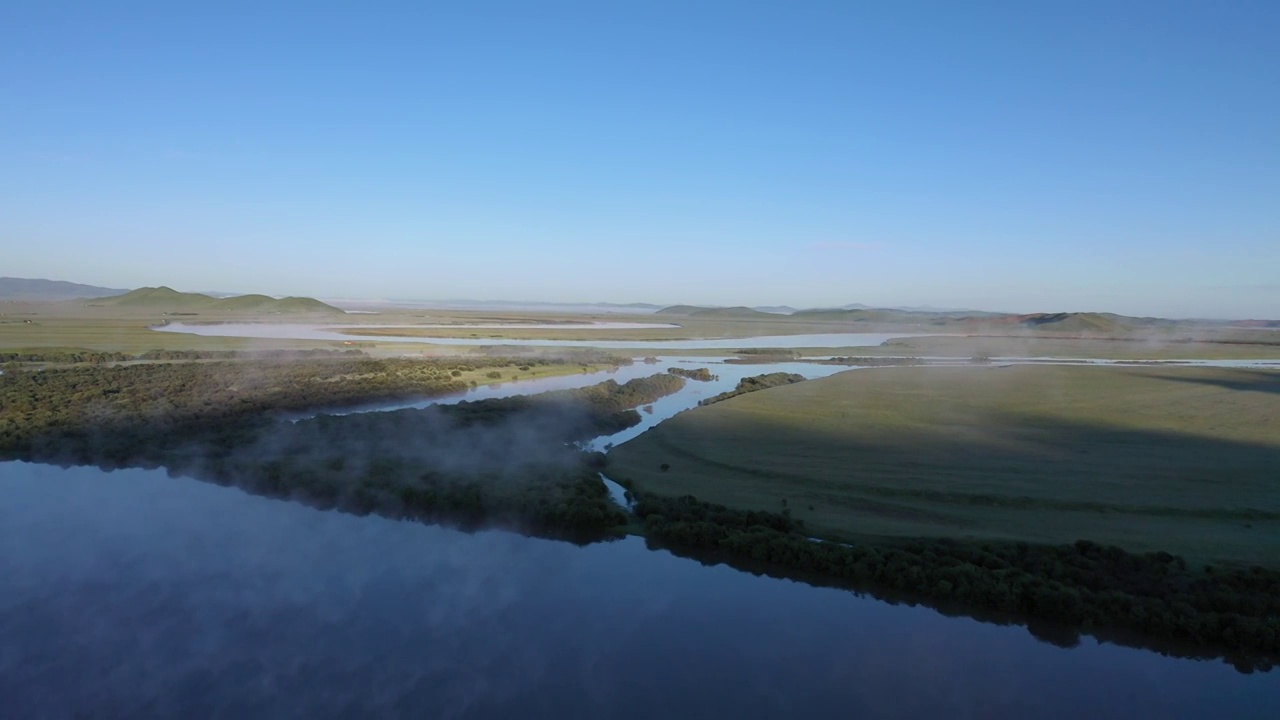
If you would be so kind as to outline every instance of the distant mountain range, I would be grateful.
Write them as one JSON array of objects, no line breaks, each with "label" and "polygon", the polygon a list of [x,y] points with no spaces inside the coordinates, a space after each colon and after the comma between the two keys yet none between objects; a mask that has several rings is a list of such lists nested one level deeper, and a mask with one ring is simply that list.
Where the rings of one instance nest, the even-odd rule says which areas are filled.
[{"label": "distant mountain range", "polygon": [[[431,301],[383,300],[379,301],[333,300],[352,307],[427,308],[579,313],[633,312],[678,317],[850,323],[869,325],[949,328],[961,331],[979,331],[1024,328],[1061,332],[1103,334],[1142,329],[1195,326],[1280,329],[1280,320],[1179,320],[1090,312],[1020,314],[927,307],[874,308],[857,302],[834,308],[800,309],[789,306],[714,306],[680,305],[663,306],[647,303],[569,303],[461,300]],[[185,293],[164,286],[126,290],[56,280],[0,277],[0,301],[43,301],[94,300],[94,305],[157,309],[166,312],[252,313],[257,314],[345,313],[341,308],[310,297],[274,298],[259,294],[239,295],[225,292]]]},{"label": "distant mountain range", "polygon": [[684,305],[676,305],[659,310],[654,314],[663,315],[672,315],[703,318],[769,319],[781,319],[778,314],[744,306],[728,307],[708,307]]},{"label": "distant mountain range", "polygon": [[0,277],[0,300],[49,301],[58,301],[84,298],[88,299],[113,296],[125,294],[129,290],[103,287],[56,280]]},{"label": "distant mountain range", "polygon": [[314,299],[305,297],[289,297],[278,299],[258,294],[241,295],[225,298],[217,298],[202,294],[178,292],[167,286],[141,288],[121,295],[104,298],[93,304],[104,306],[161,310],[169,312],[202,312],[237,314],[301,314],[305,313],[346,314],[343,310]]},{"label": "distant mountain range", "polygon": [[343,310],[315,299],[306,297],[289,297],[278,299],[259,294],[236,295],[229,293],[194,293],[180,292],[168,287],[146,287],[134,290],[109,288],[55,280],[2,277],[0,281],[0,300],[56,302],[75,300],[93,300],[95,306],[154,309],[166,312],[206,312],[250,314],[294,314],[309,313],[344,314]]}]

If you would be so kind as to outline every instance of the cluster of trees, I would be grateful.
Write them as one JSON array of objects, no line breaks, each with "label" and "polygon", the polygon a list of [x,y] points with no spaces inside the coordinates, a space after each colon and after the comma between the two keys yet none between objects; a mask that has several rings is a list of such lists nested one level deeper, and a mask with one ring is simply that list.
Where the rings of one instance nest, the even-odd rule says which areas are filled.
[{"label": "cluster of trees", "polygon": [[286,360],[363,357],[366,353],[357,349],[315,349],[247,351],[225,350],[176,350],[154,349],[138,354],[119,352],[84,350],[45,350],[10,352],[0,352],[0,363],[89,364],[101,364],[133,361],[137,360],[156,361],[227,360],[239,359],[252,360]]},{"label": "cluster of trees", "polygon": [[257,360],[296,360],[305,359],[365,357],[367,353],[358,349],[312,349],[241,351],[233,350],[187,350],[155,349],[137,355],[138,360],[166,361],[211,360],[230,360],[234,359]]},{"label": "cluster of trees", "polygon": [[610,379],[586,388],[550,392],[525,398],[542,402],[569,399],[585,402],[600,409],[613,412],[627,410],[651,403],[681,390],[686,384],[684,379],[667,374],[656,374],[651,376],[634,379],[622,384]]},{"label": "cluster of trees", "polygon": [[[464,391],[468,386],[458,379],[464,372],[509,365],[509,360],[496,358],[376,359],[351,355],[279,362],[227,361],[112,366],[78,365],[35,372],[19,372],[0,374],[0,453],[21,452],[37,440],[54,445],[62,438],[73,448],[75,437],[124,432],[152,435],[225,425],[280,411],[296,411],[444,395]],[[573,392],[594,393],[614,411],[649,403],[683,381],[666,375],[655,381],[618,386],[616,382]],[[527,359],[527,365],[543,364],[543,360]]]},{"label": "cluster of trees", "polygon": [[82,350],[39,350],[41,351],[0,352],[0,364],[11,363],[38,363],[61,364],[83,363],[100,364],[114,362],[121,362],[135,359],[135,356],[120,352],[113,352]]},{"label": "cluster of trees", "polygon": [[327,507],[470,526],[500,524],[534,534],[579,540],[603,537],[625,522],[597,477],[602,456],[577,450],[576,442],[632,426],[641,419],[634,408],[682,388],[686,381],[668,374],[534,396],[496,399],[390,412],[325,415],[294,422],[277,417],[279,412],[453,392],[464,387],[452,374],[484,365],[450,358],[433,362],[342,357],[277,363],[225,361],[106,366],[85,365],[0,376],[0,457],[114,467],[155,466],[268,495],[294,498]]},{"label": "cluster of trees", "polygon": [[746,348],[737,350],[738,357],[728,358],[724,362],[728,364],[748,365],[753,364],[767,364],[796,361],[803,356],[799,351],[779,348]]},{"label": "cluster of trees", "polygon": [[707,405],[726,400],[744,394],[774,387],[805,381],[804,376],[794,373],[776,372],[745,378],[739,381],[735,389],[700,401],[698,405]]},{"label": "cluster of trees", "polygon": [[479,357],[500,357],[510,360],[518,359],[521,363],[542,364],[579,364],[585,366],[593,365],[630,366],[634,362],[630,357],[614,355],[596,348],[557,348],[553,349],[494,345],[477,347],[470,351],[471,355]]},{"label": "cluster of trees", "polygon": [[717,375],[712,374],[708,368],[687,369],[675,367],[670,367],[667,372],[674,375],[697,381],[708,382],[719,379]]},{"label": "cluster of trees", "polygon": [[857,366],[866,367],[904,366],[911,366],[924,364],[923,360],[917,357],[887,357],[865,356],[842,356],[822,360],[812,361],[820,364]]},{"label": "cluster of trees", "polygon": [[1241,654],[1237,661],[1266,668],[1280,651],[1280,572],[1264,569],[1190,568],[1184,560],[1166,553],[1135,554],[1085,541],[1063,546],[928,539],[853,545],[816,541],[803,535],[803,524],[784,514],[738,511],[686,497],[670,498],[638,493],[634,512],[643,519],[649,538],[671,548],[754,568],[761,564],[790,573],[871,591],[906,592],[925,601],[1065,623],[1089,631],[1105,630],[1134,632],[1148,637],[1188,642]]},{"label": "cluster of trees", "polygon": [[387,359],[345,358],[272,363],[229,361],[127,365],[121,366],[79,365],[36,372],[7,373],[0,377],[0,451],[20,449],[35,439],[79,432],[109,432],[122,427],[145,427],[147,432],[197,425],[217,425],[275,411],[291,411],[407,397],[427,397],[465,390],[465,386],[450,376],[451,364]]},{"label": "cluster of trees", "polygon": [[[292,499],[322,508],[428,522],[470,530],[500,525],[526,534],[585,543],[607,537],[627,521],[599,480],[593,457],[557,443],[554,431],[540,440],[547,443],[529,458],[462,456],[489,442],[482,434],[440,426],[416,445],[402,432],[395,432],[395,443],[374,441],[362,431],[368,415],[326,416],[288,428],[261,428],[255,441],[223,451],[194,456],[187,448],[170,462],[191,475],[268,496]],[[404,427],[431,428],[433,423],[405,418]],[[429,415],[429,410],[407,412]]]},{"label": "cluster of trees", "polygon": [[[459,426],[497,425],[521,413],[535,425],[552,418],[558,426],[565,442],[585,440],[595,436],[615,433],[639,423],[641,418],[635,409],[678,391],[684,386],[684,380],[665,375],[633,379],[624,384],[609,380],[583,388],[553,391],[533,395],[460,402],[432,409],[447,415]],[[380,413],[384,417],[394,417],[397,413]]]}]

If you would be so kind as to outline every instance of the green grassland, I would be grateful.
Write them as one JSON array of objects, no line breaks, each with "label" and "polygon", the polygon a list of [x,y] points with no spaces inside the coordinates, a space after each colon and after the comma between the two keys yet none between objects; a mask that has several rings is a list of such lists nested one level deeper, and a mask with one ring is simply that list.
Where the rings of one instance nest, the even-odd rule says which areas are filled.
[{"label": "green grassland", "polygon": [[682,414],[610,452],[608,475],[637,489],[669,496],[685,495],[743,510],[788,511],[818,537],[855,542],[884,537],[940,537],[1066,543],[1081,539],[1120,546],[1132,552],[1167,551],[1206,563],[1280,565],[1280,372],[1168,367],[1120,368],[1065,366],[885,368],[850,371],[828,378],[752,393]]},{"label": "green grassland", "polygon": [[[48,353],[90,351],[137,354],[155,350],[260,352],[321,349],[330,350],[358,350],[373,358],[413,357],[425,360],[474,357],[475,347],[368,341],[354,338],[350,344],[340,341],[213,337],[179,333],[160,333],[149,328],[168,318],[155,308],[97,306],[88,308],[82,303],[8,303],[0,303],[0,354],[11,352]],[[616,365],[598,352],[596,357],[546,349],[514,349],[501,355],[520,354],[504,364],[489,363],[482,369],[463,369],[458,381],[468,385],[484,385],[598,371]],[[199,317],[179,319],[227,322],[236,321],[317,322],[332,320],[328,315],[274,316],[269,319],[238,311],[222,313],[202,313]]]},{"label": "green grassland", "polygon": [[[642,343],[649,341],[719,338],[743,338],[743,348],[752,348],[752,336],[871,332],[921,335],[893,340],[881,346],[836,348],[805,347],[799,340],[795,348],[806,355],[930,355],[966,358],[976,356],[1021,356],[1126,359],[1280,359],[1280,332],[1264,330],[1225,329],[1192,333],[1139,332],[1105,336],[1080,336],[1013,329],[994,334],[927,335],[939,331],[931,328],[887,326],[868,327],[837,322],[821,323],[767,319],[684,317],[662,319],[678,322],[681,327],[621,330],[495,328],[365,328],[352,324],[343,331],[357,339],[375,339],[380,336],[416,336],[429,343],[431,337],[473,337],[479,339],[519,339],[637,341],[637,346],[626,351],[634,355],[654,353]],[[733,354],[732,350],[661,350],[662,355],[716,355]],[[504,318],[506,322],[536,322],[565,321],[567,316],[532,317],[523,315]],[[395,320],[388,316],[379,318],[378,323],[439,321],[439,317]],[[616,317],[576,316],[579,321],[619,321]]]},{"label": "green grassland", "polygon": [[[1161,326],[1107,334],[1054,332],[1047,329],[1082,321],[1082,315],[1031,328],[1022,327],[970,329],[909,324],[884,324],[891,317],[867,312],[811,313],[793,318],[731,308],[685,315],[638,315],[414,309],[390,309],[377,315],[347,315],[305,297],[279,300],[253,295],[221,300],[155,287],[111,298],[62,302],[0,302],[0,351],[48,347],[134,352],[156,349],[293,349],[345,347],[332,341],[242,339],[155,332],[148,327],[168,321],[342,324],[350,329],[352,343],[371,354],[396,355],[405,353],[454,354],[469,352],[470,347],[430,344],[432,337],[460,337],[518,339],[637,341],[625,354],[642,357],[655,351],[642,345],[644,341],[704,338],[742,338],[745,349],[753,336],[853,332],[920,333],[871,348],[796,348],[809,355],[1055,356],[1130,359],[1280,359],[1280,332],[1273,330]],[[568,324],[592,322],[671,322],[678,327],[612,330],[557,328],[375,328],[368,325],[396,324],[419,325],[482,323],[525,324]],[[380,335],[419,335],[423,344],[379,341]],[[662,355],[725,355],[733,351],[663,350]]]},{"label": "green grassland", "polygon": [[1105,337],[1064,337],[1036,335],[1024,332],[1002,335],[922,336],[896,339],[874,348],[850,348],[848,352],[814,349],[806,354],[889,355],[966,357],[1042,357],[1152,360],[1165,359],[1280,359],[1280,331],[1233,329],[1191,334],[1159,334],[1137,333]]}]

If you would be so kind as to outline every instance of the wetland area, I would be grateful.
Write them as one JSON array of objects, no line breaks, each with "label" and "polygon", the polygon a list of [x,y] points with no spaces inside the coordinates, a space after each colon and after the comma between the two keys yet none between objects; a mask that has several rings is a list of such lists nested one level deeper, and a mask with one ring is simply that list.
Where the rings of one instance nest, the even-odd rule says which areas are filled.
[{"label": "wetland area", "polygon": [[1273,720],[1280,717],[1280,339],[1280,1],[1164,3],[744,2],[288,4],[4,3],[0,137],[0,720],[533,720],[620,719]]},{"label": "wetland area", "polygon": [[[8,583],[0,593],[0,694],[19,699],[19,716],[195,715],[217,717],[394,715],[429,705],[439,717],[725,715],[760,717],[840,714],[993,717],[1267,716],[1280,695],[1273,645],[1280,529],[1275,482],[1279,361],[1270,344],[1177,343],[1053,336],[975,337],[955,333],[830,331],[732,323],[689,337],[691,323],[631,323],[588,317],[565,338],[563,317],[477,324],[464,315],[436,323],[357,326],[291,322],[123,322],[118,336],[142,347],[189,335],[219,345],[187,350],[40,350],[10,338],[3,382],[0,553]],[[139,323],[155,340],[132,340]]]}]

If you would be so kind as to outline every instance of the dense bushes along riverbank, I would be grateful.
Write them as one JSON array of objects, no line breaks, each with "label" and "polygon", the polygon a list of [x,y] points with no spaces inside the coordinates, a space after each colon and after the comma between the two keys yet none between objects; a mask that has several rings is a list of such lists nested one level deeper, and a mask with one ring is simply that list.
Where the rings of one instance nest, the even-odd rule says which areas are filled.
[{"label": "dense bushes along riverbank", "polygon": [[0,458],[117,467],[154,466],[267,495],[301,500],[318,506],[471,527],[497,525],[536,535],[583,541],[605,537],[626,521],[595,474],[603,457],[578,450],[573,443],[633,426],[641,419],[635,408],[683,388],[685,380],[665,373],[620,384],[612,380],[582,389],[388,412],[324,415],[294,422],[277,417],[277,411],[306,409],[383,398],[461,390],[452,377],[458,366],[361,360],[270,364],[218,363],[74,368],[0,376]]},{"label": "dense bushes along riverbank", "polygon": [[711,554],[732,564],[766,564],[857,588],[905,591],[927,600],[1060,622],[1088,630],[1118,630],[1227,650],[1242,655],[1245,666],[1269,668],[1280,652],[1280,572],[1257,567],[1249,569],[1189,568],[1183,560],[1165,553],[1134,554],[1084,541],[1060,547],[1019,543],[969,543],[942,539],[850,545],[810,540],[787,514],[738,511],[688,498],[669,498],[640,493],[634,509],[651,541],[697,554]]},{"label": "dense bushes along riverbank", "polygon": [[708,368],[689,369],[676,367],[671,367],[666,371],[670,374],[701,382],[710,382],[718,379],[717,375],[712,374]]},{"label": "dense bushes along riverbank", "polygon": [[[343,354],[315,356],[304,350],[300,357],[288,351],[248,360],[143,364],[121,366],[81,365],[37,371],[19,371],[0,375],[0,450],[19,448],[48,433],[88,427],[101,431],[125,425],[133,427],[216,426],[273,412],[319,409],[382,401],[435,397],[464,391],[469,387],[456,376],[486,368],[507,366],[512,361],[503,358],[377,359]],[[521,364],[556,364],[549,360],[521,358]]]},{"label": "dense bushes along riverbank", "polygon": [[804,376],[795,373],[775,372],[745,378],[739,381],[735,389],[700,401],[698,405],[703,406],[719,402],[744,394],[779,386],[801,382],[805,380]]}]

